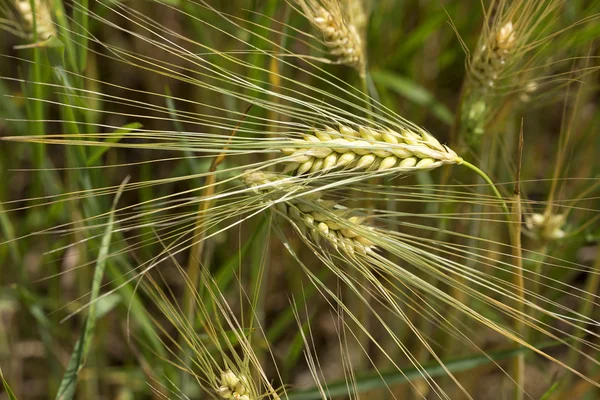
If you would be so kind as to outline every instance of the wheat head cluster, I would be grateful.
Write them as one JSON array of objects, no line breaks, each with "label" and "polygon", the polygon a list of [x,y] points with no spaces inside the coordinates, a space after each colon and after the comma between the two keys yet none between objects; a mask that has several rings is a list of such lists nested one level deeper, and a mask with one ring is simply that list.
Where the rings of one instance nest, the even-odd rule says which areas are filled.
[{"label": "wheat head cluster", "polygon": [[0,332],[0,371],[7,399],[141,398],[222,399],[456,399],[600,397],[600,340],[599,165],[594,161],[597,152],[600,2],[554,0],[422,1],[314,0],[217,1],[207,0],[0,0],[1,51],[0,80],[0,178],[9,184],[0,191],[0,259],[10,273],[1,273]]}]

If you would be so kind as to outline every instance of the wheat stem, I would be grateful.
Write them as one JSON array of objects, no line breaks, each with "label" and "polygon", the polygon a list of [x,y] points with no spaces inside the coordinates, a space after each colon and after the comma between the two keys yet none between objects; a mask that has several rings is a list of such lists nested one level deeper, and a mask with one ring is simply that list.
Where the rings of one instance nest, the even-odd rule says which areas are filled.
[{"label": "wheat stem", "polygon": [[502,196],[491,179],[490,179],[488,175],[480,169],[474,165],[466,161],[462,160],[461,164],[472,170],[482,177],[489,185],[496,197],[500,200],[502,208],[506,215],[510,223],[510,217],[509,217],[511,213],[509,209]]},{"label": "wheat stem", "polygon": [[[519,182],[517,181],[513,198],[513,206],[511,217],[512,223],[509,227],[513,257],[515,261],[515,272],[513,276],[513,283],[515,284],[517,292],[516,294],[517,300],[516,308],[521,315],[523,315],[525,310],[524,304],[525,296],[521,235],[522,227],[521,219],[522,211]],[[515,400],[524,400],[525,368],[525,355],[521,352],[513,359],[513,377],[515,381],[514,396]],[[523,338],[525,337],[525,331],[524,316],[519,316],[515,320],[515,328],[516,334]]]}]

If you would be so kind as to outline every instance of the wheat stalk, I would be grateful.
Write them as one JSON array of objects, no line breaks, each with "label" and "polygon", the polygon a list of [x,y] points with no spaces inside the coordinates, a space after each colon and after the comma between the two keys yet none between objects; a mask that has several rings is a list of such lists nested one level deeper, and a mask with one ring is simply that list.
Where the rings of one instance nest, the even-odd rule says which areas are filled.
[{"label": "wheat stalk", "polygon": [[441,144],[435,137],[423,130],[418,133],[403,128],[398,132],[391,130],[379,131],[362,126],[355,130],[347,126],[340,125],[338,130],[328,127],[304,135],[302,139],[294,142],[304,148],[294,147],[282,149],[283,153],[290,157],[286,165],[286,172],[294,171],[299,175],[307,173],[326,172],[337,167],[383,171],[391,170],[401,172],[428,170],[434,169],[444,164],[460,164],[464,162],[456,153],[446,146]]}]

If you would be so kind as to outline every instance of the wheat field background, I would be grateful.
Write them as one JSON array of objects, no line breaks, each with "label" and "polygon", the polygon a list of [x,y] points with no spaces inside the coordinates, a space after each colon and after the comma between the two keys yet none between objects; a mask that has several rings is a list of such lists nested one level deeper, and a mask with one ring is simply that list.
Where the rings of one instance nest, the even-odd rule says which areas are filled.
[{"label": "wheat field background", "polygon": [[0,399],[239,399],[597,399],[600,395],[600,135],[599,89],[600,0],[0,0],[0,368],[3,384]]}]

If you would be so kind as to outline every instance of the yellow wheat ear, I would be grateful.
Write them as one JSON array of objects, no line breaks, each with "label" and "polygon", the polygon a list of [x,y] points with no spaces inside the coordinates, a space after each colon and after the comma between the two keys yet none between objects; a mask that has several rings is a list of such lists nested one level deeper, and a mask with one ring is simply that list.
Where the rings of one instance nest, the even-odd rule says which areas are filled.
[{"label": "yellow wheat ear", "polygon": [[364,27],[366,23],[366,16],[358,0],[351,2],[346,1],[343,5],[339,0],[294,0],[301,8],[302,12],[309,21],[322,35],[324,45],[329,49],[330,55],[336,57],[338,63],[348,65],[357,69],[363,77],[366,72],[366,61],[364,33]]},{"label": "yellow wheat ear", "polygon": [[348,168],[360,170],[383,171],[397,173],[408,173],[434,169],[445,164],[462,164],[463,160],[454,151],[443,145],[430,134],[423,130],[418,133],[412,130],[402,128],[399,132],[389,129],[381,131],[363,126],[354,129],[347,126],[340,125],[338,129],[327,127],[304,135],[302,140],[293,141],[296,147],[282,149],[283,153],[289,156],[289,161],[286,165],[286,172],[295,171],[299,176],[308,172],[315,173],[326,173],[335,168]]}]

